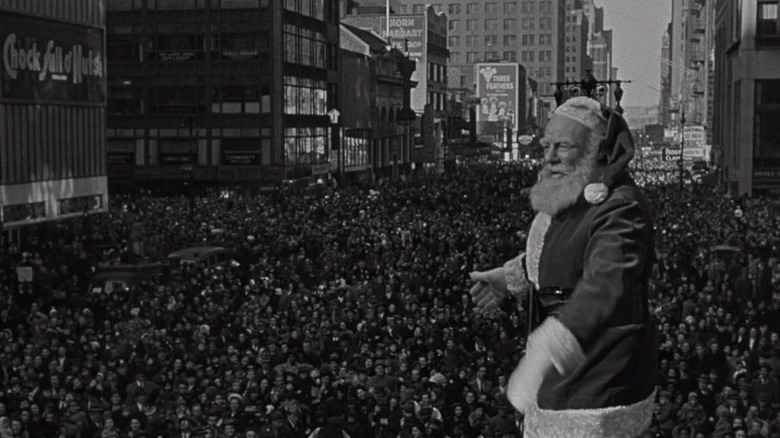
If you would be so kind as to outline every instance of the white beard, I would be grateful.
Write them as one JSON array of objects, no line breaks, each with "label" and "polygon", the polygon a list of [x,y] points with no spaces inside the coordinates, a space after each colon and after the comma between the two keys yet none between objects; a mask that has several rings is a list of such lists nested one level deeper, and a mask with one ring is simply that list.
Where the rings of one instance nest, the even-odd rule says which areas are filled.
[{"label": "white beard", "polygon": [[545,213],[553,217],[575,204],[587,185],[594,181],[599,168],[596,163],[595,154],[589,154],[576,164],[574,171],[562,177],[552,177],[549,168],[542,169],[539,181],[532,187],[530,195],[531,204],[534,211]]}]

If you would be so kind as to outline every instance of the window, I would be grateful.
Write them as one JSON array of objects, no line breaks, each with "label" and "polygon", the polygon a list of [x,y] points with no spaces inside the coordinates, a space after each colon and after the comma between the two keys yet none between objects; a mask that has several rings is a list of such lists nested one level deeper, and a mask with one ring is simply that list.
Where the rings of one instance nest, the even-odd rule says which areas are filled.
[{"label": "window", "polygon": [[467,52],[467,58],[466,60],[468,64],[471,64],[479,62],[479,57],[478,59],[479,53],[477,52]]},{"label": "window", "polygon": [[457,3],[453,4],[448,5],[448,14],[451,15],[459,15],[461,12],[461,4]]},{"label": "window", "polygon": [[414,5],[413,9],[413,13],[416,14],[423,14],[425,11],[425,5]]},{"label": "window", "polygon": [[512,46],[516,45],[517,41],[517,36],[516,34],[513,34],[509,35],[504,35],[503,40],[503,45],[506,46]]},{"label": "window", "polygon": [[780,35],[778,23],[778,0],[759,0],[758,4],[757,25],[756,32],[757,36],[778,36]]},{"label": "window", "polygon": [[507,51],[503,52],[503,60],[505,61],[512,62],[516,62],[516,52],[514,51]]},{"label": "window", "polygon": [[500,60],[498,52],[494,51],[490,51],[485,53],[485,61],[487,62],[491,62]]},{"label": "window", "polygon": [[460,26],[460,20],[449,20],[449,24],[448,26],[450,31],[455,31],[459,30]]},{"label": "window", "polygon": [[508,19],[504,19],[503,26],[504,31],[511,31],[516,30],[517,26],[516,20],[514,19],[510,18]]},{"label": "window", "polygon": [[497,31],[499,28],[499,20],[495,19],[486,19],[484,25],[485,32],[486,31]]},{"label": "window", "polygon": [[532,29],[530,30],[535,29],[535,21],[537,21],[533,18],[523,18],[522,21],[522,29],[527,30]]},{"label": "window", "polygon": [[535,35],[531,34],[525,34],[527,35],[522,35],[522,45],[525,46],[530,46],[535,45]]},{"label": "window", "polygon": [[285,162],[292,165],[322,163],[327,161],[326,148],[328,133],[328,128],[324,127],[293,127],[285,129]]},{"label": "window", "polygon": [[524,1],[522,4],[522,13],[525,14],[532,14],[535,12],[534,3],[533,1]]},{"label": "window", "polygon": [[494,2],[487,2],[489,3],[485,3],[485,14],[491,15],[495,15],[498,14],[499,9],[498,8],[498,4]]},{"label": "window", "polygon": [[539,21],[539,29],[551,29],[552,27],[552,19],[550,18],[540,18]]},{"label": "window", "polygon": [[498,44],[498,36],[496,35],[486,35],[484,40],[485,44],[486,47],[494,46]]},{"label": "window", "polygon": [[460,36],[450,36],[449,39],[448,43],[448,47],[453,48],[451,47],[456,47],[460,46]]},{"label": "window", "polygon": [[539,12],[543,14],[551,14],[552,12],[552,1],[541,1],[540,4]]},{"label": "window", "polygon": [[462,62],[462,56],[461,52],[450,52],[449,62],[453,64],[461,64]]},{"label": "window", "polygon": [[478,44],[478,36],[474,35],[469,35],[468,34],[466,43],[467,47],[476,47]]},{"label": "window", "polygon": [[517,4],[514,2],[505,2],[504,5],[504,14],[507,15],[516,15],[517,13]]},{"label": "window", "polygon": [[203,87],[193,86],[159,86],[149,88],[150,112],[154,114],[188,114],[200,112],[205,112],[204,103],[204,97],[205,95]]},{"label": "window", "polygon": [[546,51],[539,51],[539,61],[542,62],[551,61],[551,56],[552,52],[548,50],[544,50]]},{"label": "window", "polygon": [[756,102],[756,115],[754,155],[754,167],[759,168],[780,168],[780,126],[777,122],[780,117],[780,80],[757,80],[755,84]]},{"label": "window", "polygon": [[533,51],[522,51],[521,56],[522,63],[523,62],[534,62],[535,60],[535,52]]},{"label": "window", "polygon": [[325,37],[322,33],[317,32],[290,24],[285,24],[284,31],[284,51],[285,61],[288,62],[313,67],[322,68],[326,68],[327,56],[327,43]]},{"label": "window", "polygon": [[539,37],[539,45],[548,46],[548,45],[552,45],[552,35],[550,34],[540,34]]},{"label": "window", "polygon": [[472,19],[466,21],[466,30],[469,31],[476,31],[478,22],[478,20]]},{"label": "window", "polygon": [[478,12],[478,6],[480,6],[476,3],[468,3],[467,6],[467,14],[470,15],[477,14]]},{"label": "window", "polygon": [[302,78],[291,76],[285,76],[284,97],[285,114],[320,115],[325,115],[327,112],[327,90],[325,81]]}]

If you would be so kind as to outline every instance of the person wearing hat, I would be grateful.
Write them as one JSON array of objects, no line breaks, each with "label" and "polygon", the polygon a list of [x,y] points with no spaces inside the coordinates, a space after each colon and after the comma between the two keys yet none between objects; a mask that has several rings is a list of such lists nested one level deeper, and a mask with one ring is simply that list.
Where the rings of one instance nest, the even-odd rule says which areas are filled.
[{"label": "person wearing hat", "polygon": [[516,433],[515,420],[511,405],[504,394],[501,394],[496,397],[495,406],[497,413],[487,421],[499,435]]},{"label": "person wearing hat", "polygon": [[751,383],[751,387],[752,393],[756,401],[770,406],[774,404],[780,403],[780,384],[777,380],[770,376],[771,368],[766,362],[759,365],[759,371],[758,375]]},{"label": "person wearing hat", "polygon": [[525,414],[525,437],[590,436],[631,438],[642,435],[652,420],[658,349],[656,324],[648,310],[648,282],[655,259],[653,218],[647,201],[627,170],[634,153],[634,143],[628,125],[620,114],[587,97],[575,97],[556,108],[547,126],[541,143],[545,150],[545,164],[530,194],[531,206],[537,213],[528,234],[525,252],[502,266],[489,271],[472,273],[471,296],[480,309],[494,311],[510,293],[520,300],[527,299],[531,325],[535,328],[528,338],[525,355],[509,379],[507,398],[517,410]]}]

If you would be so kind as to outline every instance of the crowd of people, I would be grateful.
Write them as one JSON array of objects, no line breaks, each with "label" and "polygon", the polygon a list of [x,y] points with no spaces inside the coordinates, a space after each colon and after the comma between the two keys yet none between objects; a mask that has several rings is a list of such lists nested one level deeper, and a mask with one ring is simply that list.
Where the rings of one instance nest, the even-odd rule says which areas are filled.
[{"label": "crowd of people", "polygon": [[[519,253],[533,215],[524,189],[534,182],[537,169],[527,164],[462,166],[444,174],[429,174],[369,188],[319,186],[295,194],[284,188],[254,196],[235,192],[199,197],[193,210],[187,198],[142,194],[112,195],[109,212],[30,228],[3,247],[0,285],[0,438],[97,437],[312,437],[391,438],[422,437],[505,438],[522,436],[522,422],[505,397],[508,376],[522,355],[527,333],[525,303],[515,302],[491,314],[477,312],[468,294],[468,273],[500,264]],[[681,438],[780,437],[780,266],[777,261],[780,238],[780,201],[764,197],[732,199],[712,188],[690,185],[681,192],[668,168],[634,170],[655,211],[657,262],[651,286],[651,305],[661,333],[656,413],[648,436]],[[171,251],[205,244],[225,247],[231,262],[220,266],[185,269],[177,275],[149,276],[131,288],[93,294],[89,282],[102,267],[118,264],[164,262]],[[32,267],[33,282],[21,283],[19,266]]]}]

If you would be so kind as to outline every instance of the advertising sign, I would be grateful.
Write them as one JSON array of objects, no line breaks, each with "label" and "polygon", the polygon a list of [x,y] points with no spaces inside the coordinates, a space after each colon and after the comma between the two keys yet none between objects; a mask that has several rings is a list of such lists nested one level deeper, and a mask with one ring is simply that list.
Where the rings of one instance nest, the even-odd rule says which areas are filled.
[{"label": "advertising sign", "polygon": [[408,52],[410,57],[418,62],[422,58],[425,46],[425,16],[421,15],[396,15],[390,17],[389,36],[387,34],[386,17],[380,19],[382,37],[389,38],[392,45],[396,48],[404,52]]},{"label": "advertising sign", "polygon": [[0,12],[0,42],[2,49],[0,64],[0,100],[42,103],[81,103],[103,105],[106,97],[104,38],[102,29],[86,27],[8,13]]},{"label": "advertising sign", "polygon": [[494,122],[500,122],[501,126],[506,123],[515,130],[517,129],[517,119],[516,114],[518,103],[519,65],[506,63],[485,63],[476,65],[477,94],[480,99],[477,115],[477,123]]}]

